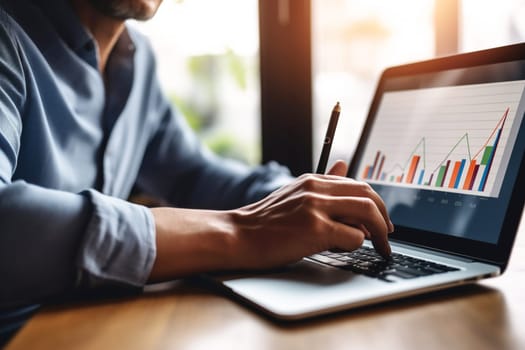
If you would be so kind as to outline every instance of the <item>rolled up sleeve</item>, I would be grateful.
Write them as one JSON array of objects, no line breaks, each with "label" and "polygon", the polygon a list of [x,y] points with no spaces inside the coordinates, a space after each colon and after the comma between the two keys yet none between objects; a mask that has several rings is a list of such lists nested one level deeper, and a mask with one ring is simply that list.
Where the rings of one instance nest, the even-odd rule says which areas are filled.
[{"label": "rolled up sleeve", "polygon": [[145,284],[151,271],[155,258],[156,253],[154,220],[149,209],[139,205],[132,204],[123,200],[104,195],[92,190],[84,192],[91,200],[93,207],[93,211],[86,230],[80,252],[78,261],[82,280],[90,286],[113,282],[139,287]]},{"label": "rolled up sleeve", "polygon": [[0,219],[3,227],[0,236],[0,305],[9,305],[30,302],[37,302],[42,299],[71,291],[76,288],[112,286],[140,287],[144,285],[150,273],[155,257],[155,233],[152,215],[147,208],[110,197],[91,190],[76,194],[43,188],[20,181],[0,185]]}]

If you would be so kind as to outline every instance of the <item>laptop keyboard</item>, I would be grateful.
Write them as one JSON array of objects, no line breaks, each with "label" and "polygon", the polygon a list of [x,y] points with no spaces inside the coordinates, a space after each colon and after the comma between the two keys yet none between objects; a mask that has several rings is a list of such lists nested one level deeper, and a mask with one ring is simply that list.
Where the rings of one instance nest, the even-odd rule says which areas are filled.
[{"label": "laptop keyboard", "polygon": [[326,251],[310,256],[309,258],[325,264],[362,274],[389,282],[393,282],[402,279],[410,279],[424,276],[460,270],[457,268],[397,253],[392,253],[391,258],[387,261],[379,255],[373,248],[366,247],[362,247],[352,252],[338,252]]}]

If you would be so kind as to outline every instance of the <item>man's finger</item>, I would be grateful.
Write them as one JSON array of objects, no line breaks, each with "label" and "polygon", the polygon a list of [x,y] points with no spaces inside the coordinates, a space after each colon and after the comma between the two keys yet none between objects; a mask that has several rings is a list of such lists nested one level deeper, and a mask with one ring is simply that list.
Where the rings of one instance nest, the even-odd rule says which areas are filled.
[{"label": "man's finger", "polygon": [[[372,201],[361,198],[362,203],[355,198],[351,198],[345,200],[346,204],[342,206],[337,205],[339,209],[332,209],[332,212],[339,216],[344,223],[359,227],[363,227],[363,234],[371,239],[372,243],[377,252],[387,259],[391,254],[391,249],[388,240],[389,224],[385,221],[383,216],[379,209]],[[345,208],[343,212],[340,208]]]},{"label": "man's finger", "polygon": [[[382,215],[388,227],[388,232],[393,232],[394,228],[389,216],[384,202],[377,192],[367,183],[346,178],[342,178],[343,181],[333,178],[329,178],[327,173],[324,177],[310,178],[312,180],[309,185],[309,189],[318,193],[325,195],[343,197],[347,197],[351,196],[369,198],[374,201]],[[344,171],[348,168],[345,163],[341,161],[339,166],[337,162],[330,170],[339,171]],[[337,186],[334,186],[334,181],[338,181]]]},{"label": "man's finger", "polygon": [[341,160],[337,160],[331,167],[327,173],[329,175],[342,176],[346,176],[348,169],[348,167],[347,163]]},{"label": "man's finger", "polygon": [[334,197],[318,195],[311,196],[312,205],[326,214],[334,221],[359,229],[359,225],[363,225],[369,233],[375,248],[382,256],[387,257],[390,255],[391,251],[387,238],[389,229],[388,225],[379,209],[372,199],[363,197]]},{"label": "man's finger", "polygon": [[338,222],[334,222],[333,227],[331,241],[334,248],[340,249],[346,251],[352,251],[361,247],[363,243],[365,236],[363,231],[356,227],[346,225]]}]

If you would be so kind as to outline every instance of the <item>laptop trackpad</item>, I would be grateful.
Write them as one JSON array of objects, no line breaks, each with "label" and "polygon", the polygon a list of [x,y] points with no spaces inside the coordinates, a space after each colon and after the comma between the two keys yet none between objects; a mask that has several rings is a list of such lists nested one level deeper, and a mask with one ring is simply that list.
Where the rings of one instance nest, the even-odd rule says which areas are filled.
[{"label": "laptop trackpad", "polygon": [[290,318],[321,309],[327,309],[347,303],[351,303],[361,299],[366,295],[370,295],[370,289],[388,288],[388,283],[340,269],[303,260],[277,272],[256,274],[245,277],[235,277],[231,279],[223,279],[223,284],[229,288],[236,294],[277,316],[283,318]]}]

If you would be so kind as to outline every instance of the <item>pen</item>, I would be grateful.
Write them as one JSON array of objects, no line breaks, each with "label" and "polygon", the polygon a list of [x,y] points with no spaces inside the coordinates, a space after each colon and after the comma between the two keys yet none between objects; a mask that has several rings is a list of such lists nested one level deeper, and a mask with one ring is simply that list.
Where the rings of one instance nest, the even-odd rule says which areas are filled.
[{"label": "pen", "polygon": [[332,144],[340,113],[341,109],[339,102],[337,102],[332,111],[329,122],[324,141],[316,172],[318,174],[323,174],[325,173],[328,160]]}]

